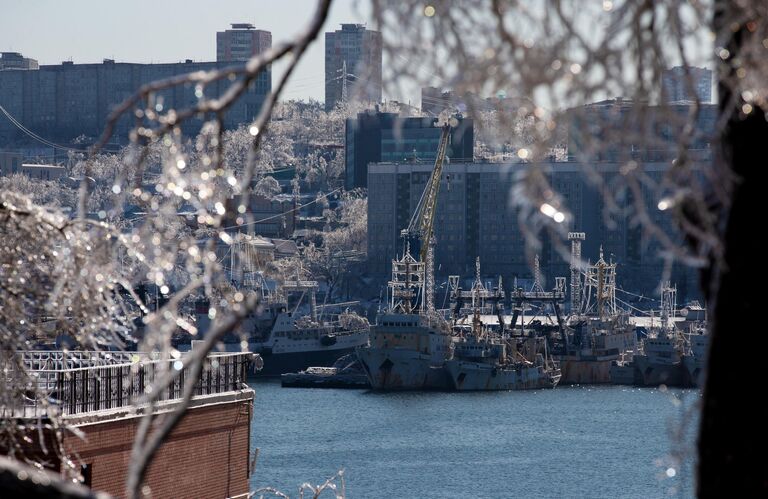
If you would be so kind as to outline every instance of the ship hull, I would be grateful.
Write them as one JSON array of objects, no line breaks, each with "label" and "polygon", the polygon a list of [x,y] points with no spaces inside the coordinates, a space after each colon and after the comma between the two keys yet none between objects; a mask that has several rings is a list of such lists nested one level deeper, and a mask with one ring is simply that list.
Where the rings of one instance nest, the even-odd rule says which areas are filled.
[{"label": "ship hull", "polygon": [[643,386],[643,381],[642,377],[634,364],[626,363],[620,364],[618,362],[610,367],[610,382],[613,384],[620,385]]},{"label": "ship hull", "polygon": [[692,335],[690,338],[692,352],[681,357],[686,370],[688,382],[693,386],[703,386],[704,382],[704,374],[708,353],[709,339],[709,335]]},{"label": "ship hull", "polygon": [[524,367],[516,369],[512,368],[497,367],[490,364],[457,360],[446,361],[445,368],[450,376],[452,388],[457,391],[486,391],[509,390],[526,390],[554,388],[560,380],[560,372],[546,372],[538,367]]},{"label": "ship hull", "polygon": [[[249,351],[260,355],[263,361],[263,368],[258,371],[250,372],[249,377],[277,377],[283,374],[300,372],[310,367],[330,367],[341,357],[355,351],[356,346],[329,348],[322,348],[315,350],[284,352],[275,352],[271,348],[250,344]],[[239,352],[241,348],[241,344],[224,343],[222,351]],[[190,345],[181,344],[177,347],[182,351],[190,350]]]},{"label": "ship hull", "polygon": [[661,364],[649,362],[647,357],[641,356],[635,357],[635,362],[642,378],[643,386],[655,386],[664,385],[678,387],[686,387],[690,386],[687,379],[687,373],[682,362],[678,362],[673,364]]},{"label": "ship hull", "polygon": [[257,372],[254,376],[263,377],[281,376],[282,374],[300,372],[310,367],[330,367],[342,356],[346,355],[354,351],[354,347],[349,348],[278,353],[272,353],[262,350],[260,353],[257,348],[255,353],[259,353],[262,357],[264,362],[264,366],[262,370]]},{"label": "ship hull", "polygon": [[683,356],[683,363],[686,369],[687,379],[691,386],[698,387],[703,385],[703,380],[704,364],[694,356]]},{"label": "ship hull", "polygon": [[691,383],[689,375],[683,363],[679,362],[671,364],[662,364],[649,361],[646,356],[635,356],[632,362],[621,365],[616,365],[611,368],[611,382],[614,384],[653,387],[663,385],[675,387],[688,387],[695,386]]},{"label": "ship hull", "polygon": [[449,377],[443,365],[434,365],[430,355],[413,350],[389,348],[361,348],[356,351],[366,373],[372,389],[386,391],[413,390],[449,390],[451,386]]},{"label": "ship hull", "polygon": [[571,355],[554,356],[559,363],[562,373],[560,384],[607,384],[611,383],[610,371],[612,363],[618,360],[619,356],[583,357]]},{"label": "ship hull", "polygon": [[281,386],[285,387],[306,388],[336,388],[365,389],[370,387],[368,380],[366,375],[360,373],[348,374],[317,375],[299,372],[299,373],[282,374],[281,379]]}]

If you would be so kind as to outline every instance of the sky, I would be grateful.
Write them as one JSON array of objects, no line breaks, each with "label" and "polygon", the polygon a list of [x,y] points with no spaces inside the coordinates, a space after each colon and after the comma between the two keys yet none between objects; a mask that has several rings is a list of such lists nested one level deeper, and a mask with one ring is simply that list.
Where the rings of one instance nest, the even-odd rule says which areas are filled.
[{"label": "sky", "polygon": [[[196,61],[216,61],[215,33],[229,28],[229,23],[246,22],[272,32],[273,44],[288,39],[303,29],[314,11],[316,0],[141,0],[122,1],[106,0],[2,0],[0,8],[0,51],[13,51],[38,60],[40,64],[57,64],[70,59],[77,63],[95,63],[107,58],[122,62],[180,62],[190,58]],[[283,97],[287,99],[309,99],[324,100],[324,39],[323,34],[311,45],[295,72]],[[341,23],[370,23],[369,3],[355,0],[335,0],[323,31],[332,31],[340,28]]]},{"label": "sky", "polygon": [[[190,58],[196,61],[214,61],[216,53],[215,33],[229,28],[230,23],[248,23],[272,32],[273,44],[291,38],[306,26],[316,6],[315,0],[12,0],[0,0],[0,51],[15,51],[37,60],[42,64],[59,64],[66,59],[78,63],[97,63],[107,58],[122,62],[180,62]],[[321,33],[300,62],[283,95],[282,99],[309,99],[324,100],[324,37]],[[335,0],[323,32],[339,29],[341,23],[371,23],[370,2],[366,0]],[[416,103],[420,101],[419,88],[414,82],[401,82],[402,88],[384,87],[384,98]],[[277,63],[273,69],[273,84],[285,63]],[[711,55],[709,44],[694,51]],[[384,66],[386,72],[387,62],[385,53]]]}]

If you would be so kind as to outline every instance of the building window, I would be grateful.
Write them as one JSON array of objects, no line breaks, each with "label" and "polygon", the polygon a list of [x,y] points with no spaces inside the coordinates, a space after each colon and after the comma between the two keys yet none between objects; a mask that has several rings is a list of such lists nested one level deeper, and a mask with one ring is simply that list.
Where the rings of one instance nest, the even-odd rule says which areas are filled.
[{"label": "building window", "polygon": [[92,484],[92,463],[81,464],[82,484],[90,488]]}]

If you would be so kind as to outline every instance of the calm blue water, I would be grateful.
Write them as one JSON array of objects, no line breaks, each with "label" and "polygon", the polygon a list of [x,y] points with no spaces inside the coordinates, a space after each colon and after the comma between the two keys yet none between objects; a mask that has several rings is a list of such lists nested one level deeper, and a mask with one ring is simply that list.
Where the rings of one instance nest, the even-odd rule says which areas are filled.
[{"label": "calm blue water", "polygon": [[[347,498],[540,497],[692,497],[690,458],[695,430],[691,409],[700,397],[697,391],[668,391],[622,387],[559,387],[554,390],[527,392],[443,393],[377,393],[355,390],[282,389],[278,382],[252,382],[256,395],[251,448],[260,447],[257,468],[251,482],[252,489],[270,485],[294,497],[302,482],[320,483],[344,467]],[[682,467],[672,456],[684,455]]]}]

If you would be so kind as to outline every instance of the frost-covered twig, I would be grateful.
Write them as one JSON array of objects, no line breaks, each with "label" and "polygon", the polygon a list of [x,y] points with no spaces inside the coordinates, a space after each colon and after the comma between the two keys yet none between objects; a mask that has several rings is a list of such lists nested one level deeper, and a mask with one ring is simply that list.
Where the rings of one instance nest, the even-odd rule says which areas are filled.
[{"label": "frost-covered twig", "polygon": [[[324,491],[331,491],[334,495],[335,499],[344,499],[346,496],[344,477],[344,470],[342,469],[321,484],[316,486],[309,483],[304,483],[299,487],[298,494],[298,499],[303,499],[305,492],[311,493],[311,499],[318,499]],[[248,497],[253,498],[264,499],[266,494],[283,499],[289,499],[290,496],[273,487],[262,487],[249,493]]]}]

